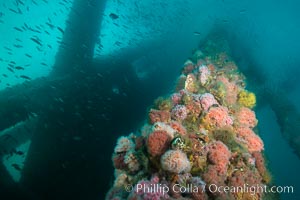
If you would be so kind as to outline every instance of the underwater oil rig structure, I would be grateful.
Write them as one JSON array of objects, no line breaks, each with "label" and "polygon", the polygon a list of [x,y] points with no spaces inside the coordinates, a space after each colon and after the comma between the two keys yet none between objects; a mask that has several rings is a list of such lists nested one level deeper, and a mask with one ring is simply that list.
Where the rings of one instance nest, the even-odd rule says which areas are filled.
[{"label": "underwater oil rig structure", "polygon": [[[101,30],[99,29],[106,0],[83,0],[75,0],[69,15],[69,22],[64,32],[63,41],[64,45],[59,48],[53,70],[48,77],[35,79],[0,91],[0,129],[2,133],[0,137],[0,157],[11,153],[20,145],[31,139],[31,143],[26,160],[21,172],[22,176],[20,182],[14,182],[4,166],[0,161],[0,198],[7,197],[14,199],[95,199],[99,198],[99,193],[105,193],[109,187],[101,188],[104,182],[107,183],[111,177],[105,170],[110,168],[111,159],[111,155],[106,152],[106,145],[114,146],[116,136],[110,139],[106,139],[106,130],[115,126],[114,122],[99,117],[99,113],[105,112],[104,107],[108,102],[103,101],[103,97],[109,97],[111,88],[105,85],[111,81],[120,80],[116,77],[104,76],[107,69],[119,71],[113,74],[128,73],[129,81],[137,81],[132,73],[127,68],[136,57],[130,58],[120,55],[119,60],[93,60],[94,48]],[[275,94],[272,90],[265,88],[258,96],[264,98],[270,105],[275,113],[284,135],[294,149],[298,156],[300,155],[300,140],[294,140],[296,133],[300,131],[299,122],[299,114],[290,102],[282,95]],[[128,124],[122,124],[122,118],[126,118],[136,106],[138,101],[134,98],[130,99],[131,104],[123,105],[123,98],[129,98],[133,96],[135,88],[128,88],[128,96],[110,100],[114,105],[113,111],[121,110],[113,119],[118,122],[118,126],[128,126]],[[257,84],[247,76],[247,72],[243,72],[247,78],[249,86]],[[170,172],[185,171],[185,169],[174,169]],[[187,159],[184,155],[177,152],[182,158]],[[83,139],[78,142],[74,137]],[[263,79],[261,79],[260,85],[263,85]],[[157,153],[153,150],[153,156]],[[99,68],[94,66],[104,66]],[[169,150],[174,152],[178,150]]]}]

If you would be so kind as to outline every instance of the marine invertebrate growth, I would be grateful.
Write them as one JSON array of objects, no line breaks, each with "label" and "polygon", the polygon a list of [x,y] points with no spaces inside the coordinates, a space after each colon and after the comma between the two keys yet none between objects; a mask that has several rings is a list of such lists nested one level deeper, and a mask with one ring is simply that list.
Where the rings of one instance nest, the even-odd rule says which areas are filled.
[{"label": "marine invertebrate growth", "polygon": [[232,105],[236,103],[238,96],[239,88],[240,90],[239,86],[232,81],[231,81],[226,77],[222,75],[217,77],[217,81],[221,82],[224,87],[225,92],[224,97],[224,103],[226,103],[228,105]]},{"label": "marine invertebrate growth", "polygon": [[149,119],[151,124],[153,124],[157,122],[166,122],[170,121],[171,116],[169,111],[161,110],[150,109],[149,114]]},{"label": "marine invertebrate growth", "polygon": [[203,119],[203,122],[206,127],[210,129],[215,128],[221,128],[226,126],[230,126],[233,124],[233,120],[231,116],[229,115],[227,107],[219,106],[217,107],[212,107],[208,112]]},{"label": "marine invertebrate growth", "polygon": [[161,165],[163,169],[169,172],[177,173],[188,172],[190,171],[191,167],[190,163],[185,153],[184,153],[180,150],[168,150],[161,158]]},{"label": "marine invertebrate growth", "polygon": [[227,147],[226,145],[219,141],[217,141],[209,145],[209,147],[208,158],[211,163],[215,165],[227,165],[229,162],[229,158],[230,160],[231,153]]},{"label": "marine invertebrate growth", "polygon": [[209,146],[208,159],[210,162],[208,169],[204,175],[204,180],[209,183],[214,183],[218,185],[222,185],[226,178],[227,166],[228,168],[229,161],[231,154],[226,145],[219,141],[212,143]]},{"label": "marine invertebrate growth", "polygon": [[160,97],[156,99],[154,103],[156,108],[163,111],[170,111],[170,110],[172,107],[172,103],[171,99]]},{"label": "marine invertebrate growth", "polygon": [[207,66],[203,65],[202,64],[199,68],[199,75],[198,79],[200,80],[201,85],[203,85],[204,86],[207,82],[210,76],[210,71]]},{"label": "marine invertebrate growth", "polygon": [[[264,147],[263,142],[253,129],[257,124],[255,113],[250,109],[256,105],[255,95],[245,90],[244,77],[238,72],[235,64],[224,50],[216,53],[217,48],[210,44],[203,50],[213,55],[202,54],[193,58],[193,62],[186,63],[178,80],[176,91],[167,97],[157,99],[154,106],[149,112],[149,119],[137,136],[122,137],[118,140],[113,157],[116,179],[114,186],[107,195],[107,200],[118,199],[123,200],[127,199],[131,200],[150,199],[148,200],[177,199],[195,200],[206,199],[228,199],[232,200],[251,199],[261,199],[263,194],[257,193],[250,195],[244,192],[228,193],[220,191],[213,193],[202,188],[204,184],[208,186],[212,184],[219,186],[243,186],[243,184],[270,184],[270,175],[264,162],[263,151]],[[164,185],[172,189],[165,193],[152,186],[158,184],[159,188]],[[134,190],[129,193],[120,187],[127,184],[132,185]],[[189,183],[194,185],[192,191],[179,191],[180,187],[188,187]],[[144,188],[153,189],[153,192],[137,189],[142,186]]]},{"label": "marine invertebrate growth", "polygon": [[134,148],[134,144],[132,140],[128,137],[122,136],[118,139],[117,144],[114,150],[115,153],[120,153],[127,152],[132,149]]},{"label": "marine invertebrate growth", "polygon": [[132,152],[128,152],[125,156],[124,159],[124,163],[128,166],[128,170],[131,172],[135,172],[139,170],[140,168],[140,164],[138,159],[137,156],[136,156],[134,151],[130,151]]},{"label": "marine invertebrate growth", "polygon": [[169,123],[171,127],[181,135],[185,135],[187,134],[187,130],[186,129],[182,124],[177,121],[172,121]]},{"label": "marine invertebrate growth", "polygon": [[165,123],[161,122],[159,122],[155,123],[152,127],[152,131],[164,131],[169,135],[171,139],[173,139],[176,132],[176,130],[175,130],[169,125]]},{"label": "marine invertebrate growth", "polygon": [[175,105],[180,104],[182,95],[179,93],[173,93],[171,97],[173,105],[174,104]]},{"label": "marine invertebrate growth", "polygon": [[253,130],[247,127],[241,127],[237,128],[237,136],[240,142],[246,145],[249,152],[254,152],[258,151],[259,152],[263,150],[264,148],[263,142],[259,136],[255,134]]},{"label": "marine invertebrate growth", "polygon": [[183,120],[187,117],[187,113],[188,113],[186,106],[182,105],[177,105],[172,109],[171,114],[172,118],[176,120],[182,121]]},{"label": "marine invertebrate growth", "polygon": [[241,91],[238,95],[238,103],[239,103],[244,106],[246,107],[253,108],[256,104],[256,97],[254,93],[246,91],[247,90],[245,90]]},{"label": "marine invertebrate growth", "polygon": [[190,73],[194,70],[195,66],[194,64],[191,60],[187,60],[184,64],[183,68],[182,73],[186,75]]},{"label": "marine invertebrate growth", "polygon": [[155,131],[148,136],[147,143],[147,148],[150,155],[155,156],[159,156],[163,154],[168,148],[170,144],[171,140],[171,138],[166,131],[160,130],[162,131]]},{"label": "marine invertebrate growth", "polygon": [[166,187],[164,185],[159,183],[159,177],[155,176],[150,179],[152,180],[141,180],[136,184],[128,198],[128,200],[137,200],[141,199],[146,200],[156,200],[169,199],[169,196],[166,191],[164,187]]},{"label": "marine invertebrate growth", "polygon": [[186,78],[185,84],[185,88],[188,92],[192,92],[192,93],[197,91],[196,77],[192,74],[188,74]]},{"label": "marine invertebrate growth", "polygon": [[219,104],[212,94],[208,93],[205,93],[201,95],[200,99],[201,105],[204,111],[208,111],[209,108],[214,105],[219,105]]},{"label": "marine invertebrate growth", "polygon": [[256,126],[258,121],[257,121],[256,117],[255,112],[246,107],[243,107],[239,109],[236,115],[236,121],[237,121],[239,126],[243,126],[251,128],[254,128]]}]

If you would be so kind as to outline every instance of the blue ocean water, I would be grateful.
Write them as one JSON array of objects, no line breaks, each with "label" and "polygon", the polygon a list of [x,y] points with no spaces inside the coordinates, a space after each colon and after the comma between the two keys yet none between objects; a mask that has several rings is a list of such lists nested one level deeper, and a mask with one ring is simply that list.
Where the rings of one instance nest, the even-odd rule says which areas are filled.
[{"label": "blue ocean water", "polygon": [[[300,88],[298,82],[300,60],[298,53],[300,46],[300,31],[299,2],[295,0],[279,1],[215,0],[209,1],[183,0],[165,1],[109,0],[105,1],[85,0],[13,0],[0,2],[0,73],[1,107],[0,111],[2,120],[0,136],[4,134],[4,130],[15,127],[17,122],[24,121],[28,116],[24,117],[18,106],[23,102],[26,111],[33,115],[43,116],[48,111],[59,110],[63,113],[71,112],[70,116],[75,116],[77,125],[72,125],[73,121],[56,123],[69,125],[52,141],[47,137],[38,145],[30,147],[31,139],[16,148],[16,152],[25,152],[21,155],[3,155],[3,166],[16,182],[22,182],[22,176],[31,176],[34,170],[40,171],[37,176],[47,173],[56,175],[56,169],[62,178],[48,180],[49,176],[43,175],[45,187],[51,182],[48,188],[31,189],[38,185],[39,181],[25,179],[23,183],[30,183],[24,193],[36,196],[52,191],[52,197],[68,197],[70,190],[82,187],[82,196],[92,200],[94,196],[103,197],[113,176],[110,157],[116,138],[124,132],[133,131],[143,122],[147,108],[156,97],[170,92],[184,62],[212,30],[217,30],[227,37],[241,70],[249,80],[249,87],[259,94],[265,90],[273,91],[272,98],[279,99],[284,95],[299,113]],[[294,194],[282,194],[282,199],[300,199],[299,159],[283,134],[274,112],[269,105],[270,99],[265,99],[263,95],[258,95],[257,114],[261,136],[265,143],[265,151],[276,185],[294,185]],[[50,75],[58,59],[65,60],[57,57],[60,47],[74,52],[74,62],[71,66],[76,70],[77,55],[82,54],[84,58],[92,57],[93,63],[88,62],[79,72],[92,66],[99,71],[93,73],[104,78],[94,83],[86,71],[75,75],[79,80],[69,83],[62,83],[73,89],[59,91],[60,84],[51,83],[49,88],[45,87],[42,95],[30,95],[21,92],[30,88],[39,88],[42,82],[36,82],[33,87],[30,82]],[[99,20],[98,33],[91,33],[95,39],[93,46],[79,40],[86,36],[83,30],[76,38],[79,42],[78,48],[67,48],[75,39],[69,41],[64,37],[69,33],[78,34],[76,30],[67,31],[66,27],[76,24],[72,19],[71,11],[80,16],[80,9],[91,9],[100,4],[104,7],[97,19]],[[60,194],[55,186],[54,182],[68,179],[73,182],[93,178],[87,171],[95,172],[97,178],[84,187],[79,182]],[[79,110],[84,108],[77,101],[71,108],[63,104],[73,98],[79,98],[80,102],[91,107],[97,102],[99,120],[89,120],[90,113],[84,115]],[[101,98],[86,88],[76,91],[77,86],[86,79],[91,80],[93,88],[101,89]],[[80,133],[82,123],[98,131],[96,137]],[[81,91],[90,91],[97,100],[84,101]],[[80,18],[82,24],[93,24],[91,20],[86,20],[85,15]],[[65,149],[64,155],[56,159],[51,157],[57,153]],[[17,102],[14,110],[14,97],[19,95],[19,91],[22,102]],[[36,150],[42,145],[53,145],[50,149]],[[25,87],[19,90],[14,90],[15,86],[25,82]],[[23,173],[17,166],[23,168],[26,163],[32,163]],[[52,159],[56,161],[49,164],[53,169],[42,164]],[[296,132],[293,136],[295,141],[300,141],[297,137],[300,133]],[[38,109],[33,109],[30,102],[39,105]],[[66,76],[64,74],[58,77],[51,77],[51,81]],[[86,165],[76,163],[78,159],[82,159]],[[58,186],[62,187],[69,181],[63,181]],[[34,144],[43,137],[32,139]],[[27,155],[35,155],[33,162]],[[81,51],[92,51],[92,56]],[[90,187],[95,191],[87,195]],[[65,141],[74,141],[76,145],[70,144]],[[263,81],[256,81],[257,77],[262,77]],[[43,123],[43,127],[49,127],[49,123]],[[91,145],[91,149],[86,150],[86,145]],[[54,103],[48,103],[48,99],[53,99]],[[85,173],[77,169],[84,167]],[[48,132],[58,132],[56,128]],[[83,174],[75,179],[77,173]],[[97,158],[100,162],[90,161]],[[86,120],[78,122],[77,118]],[[67,144],[73,147],[68,149]]]},{"label": "blue ocean water", "polygon": [[280,127],[276,123],[276,118],[272,110],[269,106],[265,107],[260,109],[257,112],[258,119],[260,120],[258,125],[260,133],[265,145],[265,153],[269,161],[268,164],[273,174],[274,180],[278,186],[293,186],[293,193],[281,193],[281,199],[299,199],[299,185],[298,170],[300,166],[300,162],[298,157],[294,154],[292,149],[282,136],[280,132]]}]

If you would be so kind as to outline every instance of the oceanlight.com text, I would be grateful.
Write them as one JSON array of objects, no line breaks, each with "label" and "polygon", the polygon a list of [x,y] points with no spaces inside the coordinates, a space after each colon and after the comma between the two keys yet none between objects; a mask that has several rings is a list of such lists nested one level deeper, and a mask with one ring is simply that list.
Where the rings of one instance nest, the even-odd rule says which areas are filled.
[{"label": "oceanlight.com text", "polygon": [[294,186],[278,186],[254,185],[245,184],[242,186],[221,186],[214,184],[200,185],[187,184],[183,186],[179,184],[175,184],[171,187],[165,184],[137,184],[134,186],[130,185],[126,185],[124,189],[128,192],[144,193],[156,193],[167,194],[171,191],[174,193],[196,193],[200,192],[219,193],[248,193],[254,195],[260,193],[290,193],[290,194],[294,193]]}]

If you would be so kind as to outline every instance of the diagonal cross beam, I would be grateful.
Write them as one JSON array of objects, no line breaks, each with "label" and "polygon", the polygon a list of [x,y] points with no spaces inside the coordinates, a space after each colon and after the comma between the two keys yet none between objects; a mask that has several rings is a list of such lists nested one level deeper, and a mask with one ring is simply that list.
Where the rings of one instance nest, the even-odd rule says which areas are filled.
[{"label": "diagonal cross beam", "polygon": [[[54,118],[49,117],[58,106],[61,110],[65,110],[73,114],[72,110],[67,103],[62,102],[62,98],[65,94],[76,98],[76,95],[82,90],[91,92],[88,87],[92,85],[91,80],[95,81],[99,81],[100,85],[103,84],[100,79],[96,74],[91,74],[91,70],[94,47],[99,35],[101,21],[106,2],[105,0],[74,0],[65,31],[64,32],[63,41],[56,56],[56,62],[54,65],[52,73],[46,78],[41,78],[6,89],[0,92],[0,114],[1,118],[0,127],[0,132],[16,124],[21,121],[25,121],[33,113],[38,115],[37,130],[33,135],[31,148],[35,149],[37,145],[41,143],[37,138],[39,131],[48,133],[51,138],[51,133],[45,131],[45,126],[49,123],[50,129],[52,124],[47,121]],[[30,150],[26,164],[25,171],[29,171],[33,170],[31,161],[31,157],[35,157],[34,152]],[[6,149],[12,149],[20,142],[7,142],[6,145],[0,146],[0,151]],[[7,181],[7,176],[5,171],[1,172],[0,177],[6,177],[6,179],[0,179],[0,185],[11,185],[11,181]],[[22,136],[22,143],[25,135],[24,133],[13,133],[14,140],[18,140]],[[61,136],[65,133],[63,129],[57,130],[57,135],[52,134],[52,138]],[[72,102],[79,107],[86,103],[83,99],[78,100],[79,102]],[[77,78],[81,78],[82,83],[77,82]],[[38,162],[44,162],[41,156]],[[24,173],[25,179],[27,181],[26,173]],[[94,77],[86,79],[90,75]],[[58,123],[63,123],[63,119]],[[75,93],[71,94],[66,91]],[[27,134],[29,138],[31,134]],[[54,152],[59,154],[61,152]],[[2,142],[5,142],[4,138]],[[52,157],[56,155],[52,154]]]}]

